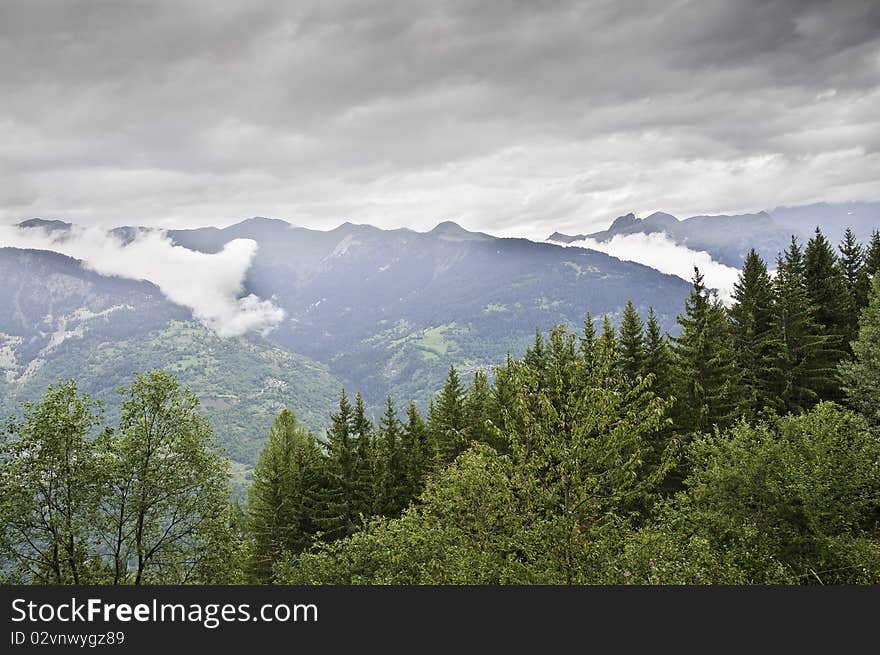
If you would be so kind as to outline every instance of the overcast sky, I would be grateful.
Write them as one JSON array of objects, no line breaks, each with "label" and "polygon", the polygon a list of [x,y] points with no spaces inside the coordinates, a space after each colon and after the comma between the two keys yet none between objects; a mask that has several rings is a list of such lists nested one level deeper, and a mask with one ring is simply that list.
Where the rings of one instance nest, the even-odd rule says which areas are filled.
[{"label": "overcast sky", "polygon": [[525,2],[500,1],[270,2],[257,0],[188,2],[1,0],[0,17],[0,224],[37,216],[89,224],[224,225],[258,214],[312,227],[332,227],[344,221],[426,229],[445,219],[497,234],[543,238],[554,230],[581,232],[604,227],[618,214],[662,210],[678,215],[755,210],[810,201],[880,200],[880,2],[864,1]]}]

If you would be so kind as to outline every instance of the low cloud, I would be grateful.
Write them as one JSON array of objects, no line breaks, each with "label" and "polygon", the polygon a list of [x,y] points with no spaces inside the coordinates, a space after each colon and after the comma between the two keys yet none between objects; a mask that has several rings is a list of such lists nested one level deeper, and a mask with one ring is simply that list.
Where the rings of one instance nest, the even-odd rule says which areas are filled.
[{"label": "low cloud", "polygon": [[250,331],[267,332],[284,319],[284,311],[271,302],[252,295],[242,296],[244,278],[258,247],[255,241],[248,239],[236,239],[226,244],[222,251],[214,254],[199,253],[173,244],[164,232],[156,230],[142,231],[129,244],[97,227],[74,227],[69,231],[62,230],[50,231],[39,228],[22,228],[0,225],[0,246],[48,250],[57,252],[82,260],[85,267],[103,275],[147,280],[157,285],[169,300],[192,310],[193,316],[221,337],[237,336]]},{"label": "low cloud", "polygon": [[731,304],[734,285],[740,274],[738,269],[717,262],[706,251],[697,251],[677,244],[664,233],[638,233],[627,235],[615,235],[610,241],[602,242],[589,238],[573,242],[567,245],[600,251],[623,260],[644,264],[664,273],[676,275],[688,281],[692,279],[695,265],[704,276],[706,286],[717,290],[720,299],[727,305]]}]

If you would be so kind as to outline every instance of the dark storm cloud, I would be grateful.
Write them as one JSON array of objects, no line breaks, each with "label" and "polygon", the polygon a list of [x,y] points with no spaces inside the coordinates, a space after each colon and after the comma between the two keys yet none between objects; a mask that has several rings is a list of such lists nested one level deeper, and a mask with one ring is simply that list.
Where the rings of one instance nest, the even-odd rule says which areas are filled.
[{"label": "dark storm cloud", "polygon": [[875,2],[731,1],[669,2],[232,2],[62,2],[7,0],[0,5],[0,219],[7,222],[35,215],[59,216],[87,223],[222,224],[255,214],[278,216],[305,225],[332,226],[344,220],[424,228],[446,217],[488,231],[544,236],[554,229],[587,229],[626,211],[665,210],[680,214],[757,208],[822,200],[875,199],[880,195],[880,12]]}]

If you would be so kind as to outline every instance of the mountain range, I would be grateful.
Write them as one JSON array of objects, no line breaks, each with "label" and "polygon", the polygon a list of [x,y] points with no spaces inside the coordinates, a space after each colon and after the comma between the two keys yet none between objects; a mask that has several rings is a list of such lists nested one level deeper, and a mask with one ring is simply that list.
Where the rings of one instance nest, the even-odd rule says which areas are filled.
[{"label": "mountain range", "polygon": [[548,237],[548,241],[568,244],[588,239],[606,242],[620,235],[664,233],[678,245],[709,253],[717,262],[740,269],[747,252],[753,247],[772,268],[778,254],[788,246],[792,235],[798,236],[802,243],[811,237],[816,227],[821,227],[825,235],[835,243],[841,239],[846,228],[851,228],[859,239],[867,241],[872,231],[880,226],[880,202],[822,203],[791,207],[782,207],[750,214],[728,215],[701,215],[680,219],[668,213],[656,212],[640,219],[631,213],[616,218],[608,229],[591,233],[571,235],[555,232]]},{"label": "mountain range", "polygon": [[[579,329],[587,312],[617,320],[629,298],[644,315],[653,306],[664,329],[672,330],[690,285],[680,278],[590,250],[470,232],[449,221],[429,231],[389,230],[347,223],[327,232],[297,227],[280,220],[253,218],[229,227],[171,230],[166,233],[176,246],[202,253],[218,253],[233,239],[253,239],[258,247],[243,281],[240,298],[252,293],[284,310],[284,319],[269,331],[222,338],[203,325],[189,308],[172,302],[155,283],[99,274],[86,263],[48,250],[0,249],[0,384],[0,406],[8,415],[24,401],[37,399],[48,384],[60,378],[76,378],[83,389],[104,402],[110,418],[119,410],[116,389],[130,381],[132,372],[160,367],[174,372],[199,398],[225,449],[245,476],[276,412],[290,406],[305,424],[322,434],[340,388],[362,392],[375,416],[388,393],[401,404],[413,399],[424,409],[453,364],[465,378],[502,361],[508,352],[518,356],[532,340],[536,329],[546,330],[559,321]],[[76,239],[75,227],[63,222],[31,219],[17,228]],[[112,231],[122,252],[150,229],[123,226]]]},{"label": "mountain range", "polygon": [[254,217],[231,226],[160,231],[127,225],[111,230],[113,247],[125,258],[131,245],[160,234],[170,248],[208,255],[224,252],[229,244],[243,238],[255,242],[255,253],[244,265],[238,300],[253,296],[277,309],[279,320],[264,328],[220,337],[192,307],[169,299],[168,289],[148,280],[99,273],[92,264],[52,251],[53,245],[77,237],[77,227],[59,220],[30,219],[17,225],[20,234],[44,236],[45,249],[0,248],[0,409],[5,415],[19,410],[22,402],[38,398],[48,384],[62,378],[76,378],[81,388],[103,402],[110,420],[119,412],[117,388],[130,382],[132,372],[165,367],[201,398],[202,408],[241,475],[246,477],[276,412],[287,406],[310,428],[322,434],[341,388],[362,393],[374,417],[389,393],[402,405],[412,399],[424,410],[453,364],[466,380],[478,369],[488,369],[509,354],[521,355],[536,333],[561,322],[579,330],[586,313],[617,322],[629,298],[644,317],[652,306],[663,329],[676,334],[676,318],[691,287],[687,280],[582,247],[559,247],[587,237],[600,242],[631,234],[663,232],[680,245],[709,252],[715,260],[737,267],[751,246],[771,262],[794,234],[806,240],[817,223],[834,240],[850,225],[863,240],[880,224],[880,202],[786,208],[738,216],[696,216],[682,220],[660,212],[641,219],[629,214],[616,219],[606,231],[578,235],[552,234],[549,243],[477,233],[447,221],[426,232],[345,223],[332,230],[307,229],[276,219]]}]

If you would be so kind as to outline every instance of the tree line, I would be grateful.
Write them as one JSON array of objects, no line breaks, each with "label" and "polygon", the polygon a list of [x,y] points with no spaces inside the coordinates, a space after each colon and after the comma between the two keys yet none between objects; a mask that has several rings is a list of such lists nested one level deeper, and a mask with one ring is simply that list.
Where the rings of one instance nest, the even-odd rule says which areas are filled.
[{"label": "tree line", "polygon": [[71,382],[61,383],[10,425],[2,453],[2,575],[19,581],[132,583],[237,582],[310,584],[871,583],[880,579],[880,234],[863,247],[849,230],[836,251],[818,229],[804,248],[794,238],[771,272],[754,250],[747,255],[729,310],[707,288],[697,270],[674,339],[664,335],[652,310],[644,318],[627,302],[619,326],[587,316],[579,334],[561,325],[536,337],[521,359],[510,357],[488,374],[479,370],[466,386],[453,367],[424,418],[411,402],[401,416],[391,397],[376,425],[368,418],[362,397],[342,393],[325,435],[319,438],[300,425],[288,409],[278,415],[256,464],[245,508],[228,504],[228,471],[191,396],[161,371],[138,377],[128,390],[119,426],[91,437],[101,413]]}]

